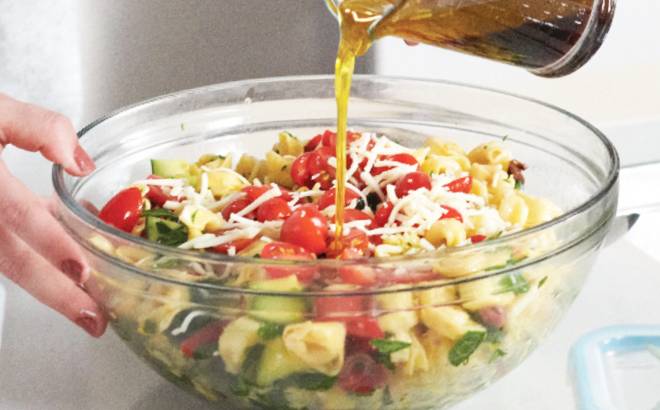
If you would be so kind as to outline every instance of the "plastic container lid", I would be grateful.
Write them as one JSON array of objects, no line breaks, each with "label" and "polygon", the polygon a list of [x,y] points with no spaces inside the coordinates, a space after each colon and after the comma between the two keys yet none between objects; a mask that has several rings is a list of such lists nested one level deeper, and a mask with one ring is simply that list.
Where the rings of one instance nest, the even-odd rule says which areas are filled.
[{"label": "plastic container lid", "polygon": [[578,408],[582,410],[617,410],[660,409],[660,326],[633,325],[607,327],[586,334],[572,348],[570,358],[573,379]]}]

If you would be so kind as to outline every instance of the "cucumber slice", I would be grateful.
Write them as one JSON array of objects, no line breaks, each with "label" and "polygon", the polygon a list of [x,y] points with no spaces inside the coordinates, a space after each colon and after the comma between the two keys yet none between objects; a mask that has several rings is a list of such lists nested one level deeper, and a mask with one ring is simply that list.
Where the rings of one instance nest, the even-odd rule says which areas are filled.
[{"label": "cucumber slice", "polygon": [[[266,295],[262,296],[257,296],[252,299],[249,315],[259,320],[280,324],[284,324],[303,321],[305,314],[306,306],[304,298],[292,296],[277,296]],[[297,292],[302,290],[303,288],[294,274],[284,278],[269,280],[254,283],[250,286],[253,289],[267,291],[292,291]]]},{"label": "cucumber slice", "polygon": [[189,175],[190,164],[186,161],[182,160],[163,160],[151,159],[152,174],[165,178],[177,178],[188,177]]}]

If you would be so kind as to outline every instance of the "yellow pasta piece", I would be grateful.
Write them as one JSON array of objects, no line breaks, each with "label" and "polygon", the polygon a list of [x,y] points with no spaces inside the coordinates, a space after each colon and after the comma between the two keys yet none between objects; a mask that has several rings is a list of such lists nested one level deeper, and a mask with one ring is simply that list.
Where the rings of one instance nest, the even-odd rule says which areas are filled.
[{"label": "yellow pasta piece", "polygon": [[455,285],[446,285],[444,286],[440,286],[418,292],[417,296],[419,303],[422,307],[436,307],[444,305],[448,305],[456,302],[457,298],[457,290]]},{"label": "yellow pasta piece", "polygon": [[[384,331],[394,333],[403,330],[410,329],[418,323],[418,316],[415,310],[415,301],[412,292],[400,291],[400,292],[378,295],[376,299],[378,306],[386,313],[378,318],[379,324]],[[398,289],[404,286],[395,286],[387,289]]]},{"label": "yellow pasta piece", "polygon": [[430,152],[437,155],[443,155],[448,156],[452,155],[465,156],[465,153],[462,147],[457,144],[453,142],[445,141],[441,139],[437,138],[430,138],[425,144],[430,148]]},{"label": "yellow pasta piece", "polygon": [[[208,187],[216,198],[219,198],[234,192],[240,191],[244,186],[248,185],[248,181],[240,174],[228,168],[218,168],[207,172],[208,180]],[[197,188],[199,191],[199,182]]]},{"label": "yellow pasta piece", "polygon": [[529,214],[529,208],[525,200],[516,192],[512,192],[500,202],[498,209],[500,215],[505,221],[510,222],[513,226],[523,227],[526,225]]},{"label": "yellow pasta piece", "polygon": [[205,166],[207,168],[231,168],[233,163],[233,159],[231,153],[225,156],[219,155],[206,154],[201,156],[198,160],[196,164],[199,167]]},{"label": "yellow pasta piece", "polygon": [[429,371],[430,365],[426,350],[415,334],[410,334],[410,344],[411,342],[409,357],[403,368],[404,372],[407,376],[411,376],[416,373]]},{"label": "yellow pasta piece", "polygon": [[486,204],[490,203],[490,193],[488,187],[488,183],[483,180],[473,178],[472,182],[471,193],[475,195],[479,196],[483,199]]},{"label": "yellow pasta piece", "polygon": [[466,239],[466,230],[462,222],[452,218],[450,219],[443,219],[434,223],[425,234],[425,238],[436,247],[445,244],[448,246],[457,246],[463,243]]},{"label": "yellow pasta piece", "polygon": [[452,340],[456,340],[469,331],[484,331],[483,327],[471,319],[468,313],[460,307],[452,306],[442,307],[423,308],[421,311],[421,320],[426,326],[438,335],[446,337]]},{"label": "yellow pasta piece", "polygon": [[494,141],[482,144],[474,148],[468,155],[468,157],[472,162],[482,164],[499,164],[504,170],[508,169],[511,158],[510,153],[503,148],[499,142]]},{"label": "yellow pasta piece", "polygon": [[455,175],[459,174],[463,169],[460,163],[453,156],[444,156],[433,154],[429,154],[422,164],[422,171],[428,174],[446,174],[444,173]]},{"label": "yellow pasta piece", "polygon": [[240,370],[246,354],[249,349],[260,341],[258,331],[260,327],[260,323],[247,317],[241,317],[228,324],[221,335],[218,341],[218,350],[220,357],[223,359],[226,371],[232,374],[238,374]]},{"label": "yellow pasta piece", "polygon": [[261,169],[261,162],[254,157],[246,154],[243,154],[240,158],[236,166],[236,172],[243,176],[250,181],[252,181],[257,178],[262,174]]},{"label": "yellow pasta piece", "polygon": [[501,165],[497,164],[489,164],[471,163],[470,174],[474,179],[478,179],[486,182],[489,186],[492,182],[497,172],[503,171]]},{"label": "yellow pasta piece", "polygon": [[284,131],[279,134],[278,139],[279,139],[278,143],[273,147],[273,151],[283,156],[292,156],[296,157],[300,155],[304,152],[304,146],[302,142],[295,136],[288,132]]},{"label": "yellow pasta piece", "polygon": [[298,357],[307,365],[311,368],[324,374],[333,376],[339,373],[343,365],[344,359],[344,347],[346,332],[344,324],[339,322],[314,322],[308,321],[302,323],[292,324],[285,327],[283,334],[283,341],[288,351]]},{"label": "yellow pasta piece", "polygon": [[482,308],[492,306],[507,306],[516,298],[512,292],[503,292],[500,283],[502,276],[497,276],[493,277],[480,279],[463,283],[458,285],[458,289],[463,308],[472,311],[476,311]]},{"label": "yellow pasta piece", "polygon": [[292,188],[294,184],[291,175],[291,166],[296,158],[292,156],[283,156],[271,151],[266,154],[266,157],[260,169],[262,169],[264,174],[259,177],[266,183],[274,182],[286,188]]},{"label": "yellow pasta piece", "polygon": [[553,219],[561,214],[561,210],[549,200],[533,196],[528,194],[520,193],[519,195],[523,198],[528,208],[528,215],[525,223],[525,227],[532,227],[543,223]]}]

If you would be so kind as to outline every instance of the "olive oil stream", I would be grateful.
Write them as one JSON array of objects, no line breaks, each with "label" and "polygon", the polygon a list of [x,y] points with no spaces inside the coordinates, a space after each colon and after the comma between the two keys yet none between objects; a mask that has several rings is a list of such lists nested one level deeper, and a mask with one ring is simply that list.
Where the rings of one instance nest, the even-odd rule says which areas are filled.
[{"label": "olive oil stream", "polygon": [[336,219],[335,246],[340,247],[344,226],[344,211],[346,176],[346,138],[349,96],[356,58],[367,52],[373,41],[386,36],[395,36],[414,41],[451,49],[531,69],[537,69],[550,66],[568,55],[581,37],[589,22],[593,0],[343,0],[336,6],[332,0],[326,0],[331,8],[335,10],[340,23],[340,39],[335,68],[335,89],[337,109],[336,181]]}]

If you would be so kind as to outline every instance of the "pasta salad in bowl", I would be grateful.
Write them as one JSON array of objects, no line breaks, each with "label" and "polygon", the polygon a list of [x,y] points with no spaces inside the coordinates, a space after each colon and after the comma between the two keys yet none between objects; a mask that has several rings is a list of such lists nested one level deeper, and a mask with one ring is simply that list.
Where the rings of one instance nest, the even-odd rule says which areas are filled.
[{"label": "pasta salad in bowl", "polygon": [[[555,108],[507,94],[448,83],[367,77],[356,79],[347,147],[347,179],[343,235],[336,241],[336,169],[332,85],[330,78],[307,77],[226,84],[167,96],[123,110],[82,130],[82,145],[96,137],[90,148],[99,166],[91,177],[74,179],[54,170],[62,222],[86,251],[95,271],[87,289],[105,310],[117,334],[143,359],[172,382],[226,408],[349,409],[372,408],[437,408],[451,405],[501,377],[523,360],[550,331],[579,292],[616,209],[617,156],[608,141],[586,123]],[[429,99],[428,89],[442,97]]]}]

